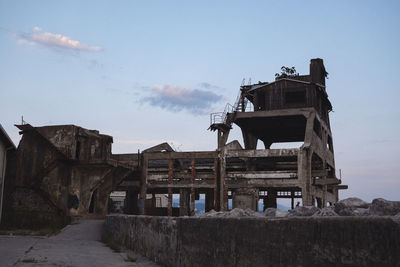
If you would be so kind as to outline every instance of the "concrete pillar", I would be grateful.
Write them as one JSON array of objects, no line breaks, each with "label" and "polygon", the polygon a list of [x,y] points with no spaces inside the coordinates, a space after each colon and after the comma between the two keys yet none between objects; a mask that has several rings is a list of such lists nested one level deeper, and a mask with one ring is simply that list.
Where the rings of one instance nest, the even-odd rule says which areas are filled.
[{"label": "concrete pillar", "polygon": [[213,209],[215,210],[219,210],[218,192],[218,180],[219,172],[218,163],[218,159],[214,159],[214,181],[213,198]]},{"label": "concrete pillar", "polygon": [[294,193],[295,195],[294,191],[291,191],[291,209],[294,209]]},{"label": "concrete pillar", "polygon": [[242,134],[244,142],[245,149],[256,149],[257,145],[258,138],[254,136],[254,135],[247,131],[243,129],[242,130]]},{"label": "concrete pillar", "polygon": [[298,157],[298,178],[302,185],[302,198],[303,206],[310,206],[314,203],[312,203],[311,181],[311,152],[308,148],[304,148],[300,150]]},{"label": "concrete pillar", "polygon": [[226,167],[226,152],[225,148],[222,148],[219,153],[220,163],[220,171],[218,189],[219,187],[219,194],[220,210],[225,212],[228,208],[228,201],[226,197],[225,198],[225,194],[227,194],[227,189],[225,185]]},{"label": "concrete pillar", "polygon": [[138,202],[139,212],[139,214],[145,214],[145,206],[147,190],[147,176],[148,162],[148,158],[145,152],[142,156],[141,173],[141,183],[140,194],[140,198]]},{"label": "concrete pillar", "polygon": [[189,190],[187,189],[180,189],[180,203],[179,216],[188,216],[190,215],[189,211],[190,203],[190,197]]},{"label": "concrete pillar", "polygon": [[275,189],[268,189],[267,192],[267,196],[263,198],[264,211],[267,208],[277,208],[277,197],[276,199],[277,193]]},{"label": "concrete pillar", "polygon": [[[168,187],[168,216],[172,216],[172,201],[173,195],[172,188],[170,187]],[[168,186],[171,185],[172,185],[173,165],[173,161],[171,158],[169,161],[168,182]]]},{"label": "concrete pillar", "polygon": [[195,190],[194,186],[196,173],[195,172],[195,159],[192,159],[191,164],[191,185],[192,183],[191,189],[191,193],[190,210],[190,216],[194,216],[195,214]]},{"label": "concrete pillar", "polygon": [[138,204],[138,191],[134,190],[128,190],[126,193],[125,205],[124,209],[126,214],[137,214],[139,213]]},{"label": "concrete pillar", "polygon": [[214,191],[212,190],[207,190],[205,196],[205,212],[207,212],[213,209],[215,209],[214,206]]}]

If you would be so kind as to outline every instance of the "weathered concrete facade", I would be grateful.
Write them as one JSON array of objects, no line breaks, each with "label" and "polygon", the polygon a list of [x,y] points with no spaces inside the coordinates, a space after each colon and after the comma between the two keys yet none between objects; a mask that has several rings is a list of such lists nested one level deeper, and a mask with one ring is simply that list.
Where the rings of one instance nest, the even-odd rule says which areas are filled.
[{"label": "weathered concrete facade", "polygon": [[149,216],[134,216],[121,215],[106,217],[106,232],[113,240],[146,256],[154,261],[170,266],[399,266],[400,258],[400,222],[392,217],[303,217],[271,219],[262,218],[172,218]]},{"label": "weathered concrete facade", "polygon": [[134,168],[128,164],[116,161],[111,158],[111,149],[112,137],[100,134],[96,131],[86,129],[72,125],[33,127],[27,124],[17,126],[21,131],[22,137],[17,150],[15,160],[14,173],[7,177],[8,206],[5,212],[8,221],[24,225],[31,225],[47,223],[62,223],[72,216],[83,216],[90,214],[105,216],[109,194],[122,179],[131,174]]},{"label": "weathered concrete facade", "polygon": [[2,220],[2,216],[4,193],[4,189],[5,179],[8,162],[8,158],[9,158],[13,155],[11,155],[15,150],[16,149],[14,144],[0,123],[0,224]]}]

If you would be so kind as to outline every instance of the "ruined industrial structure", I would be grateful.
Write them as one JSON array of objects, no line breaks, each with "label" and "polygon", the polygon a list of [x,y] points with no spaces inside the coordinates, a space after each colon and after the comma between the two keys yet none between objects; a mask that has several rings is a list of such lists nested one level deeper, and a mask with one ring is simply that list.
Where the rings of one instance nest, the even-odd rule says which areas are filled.
[{"label": "ruined industrial structure", "polygon": [[34,127],[28,124],[17,125],[23,135],[16,152],[14,164],[11,164],[6,184],[6,197],[7,201],[4,211],[4,215],[8,222],[18,225],[39,225],[43,223],[62,224],[68,221],[72,216],[81,216],[89,214],[105,215],[109,194],[121,180],[131,173],[134,168],[128,164],[111,159],[111,149],[112,137],[101,134],[97,131],[84,129],[73,125]]},{"label": "ruined industrial structure", "polygon": [[[205,198],[205,210],[228,210],[228,200],[232,199],[232,207],[258,209],[258,201],[262,199],[264,208],[277,206],[277,198],[290,198],[293,208],[295,199],[301,199],[303,205],[316,205],[323,207],[338,201],[338,190],[348,188],[336,177],[332,134],[328,115],[332,108],[325,87],[326,74],[322,59],[311,59],[309,75],[281,76],[271,83],[263,82],[241,86],[239,95],[234,106],[228,105],[224,112],[211,114],[211,121],[209,129],[217,133],[218,147],[215,151],[176,152],[166,143],[145,150],[140,153],[124,154],[111,154],[112,137],[72,125],[34,127],[28,124],[18,125],[22,137],[15,156],[15,164],[11,166],[12,171],[8,177],[7,194],[8,204],[5,211],[10,218],[25,218],[49,221],[53,218],[64,219],[73,216],[106,215],[110,192],[117,190],[126,192],[125,213],[136,214],[179,216],[195,215],[195,201],[202,194]],[[236,140],[226,143],[233,124],[238,125],[242,131],[244,148]],[[286,149],[271,149],[272,144],[281,142],[302,142],[301,147]],[[179,194],[179,208],[173,208],[173,194]],[[160,204],[159,196],[168,196],[167,206]],[[264,149],[257,149],[258,139],[264,144]]]},{"label": "ruined industrial structure", "polygon": [[0,123],[0,224],[2,220],[3,201],[4,195],[4,189],[5,179],[7,168],[7,163],[16,149],[15,145],[14,144],[4,129]]}]

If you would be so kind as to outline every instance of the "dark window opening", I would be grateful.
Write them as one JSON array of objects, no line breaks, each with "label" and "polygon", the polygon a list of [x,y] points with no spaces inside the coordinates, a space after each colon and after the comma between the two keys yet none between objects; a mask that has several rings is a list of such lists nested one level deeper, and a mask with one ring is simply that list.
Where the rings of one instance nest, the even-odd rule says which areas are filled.
[{"label": "dark window opening", "polygon": [[78,161],[79,160],[80,154],[80,148],[81,144],[80,141],[77,141],[76,146],[76,153],[75,157]]},{"label": "dark window opening", "polygon": [[89,213],[93,213],[94,211],[95,205],[97,194],[97,189],[95,189],[92,194],[89,207]]},{"label": "dark window opening", "polygon": [[266,109],[265,102],[266,102],[265,99],[266,101],[265,96],[265,92],[262,91],[257,94],[258,100],[259,111],[260,110],[264,110]]},{"label": "dark window opening", "polygon": [[285,95],[285,103],[288,104],[305,104],[305,91],[295,91],[293,92],[286,92]]}]

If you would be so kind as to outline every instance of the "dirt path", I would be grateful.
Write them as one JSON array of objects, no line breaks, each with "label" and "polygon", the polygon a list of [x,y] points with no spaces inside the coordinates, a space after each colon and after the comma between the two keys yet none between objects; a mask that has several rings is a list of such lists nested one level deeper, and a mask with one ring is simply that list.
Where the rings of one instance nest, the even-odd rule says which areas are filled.
[{"label": "dirt path", "polygon": [[62,230],[58,235],[47,238],[42,237],[22,236],[0,236],[0,266],[73,266],[75,267],[86,266],[160,266],[131,252],[116,253],[100,242],[103,220],[84,220],[75,224],[69,225]]}]

